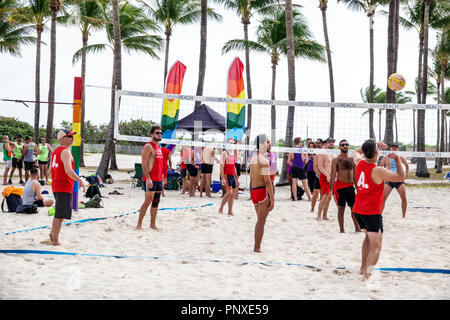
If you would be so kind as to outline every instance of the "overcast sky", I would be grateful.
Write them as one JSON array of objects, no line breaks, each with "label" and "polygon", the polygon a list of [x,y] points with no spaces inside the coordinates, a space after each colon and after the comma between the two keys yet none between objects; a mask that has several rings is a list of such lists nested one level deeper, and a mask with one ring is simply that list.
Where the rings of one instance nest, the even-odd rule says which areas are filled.
[{"label": "overcast sky", "polygon": [[[361,102],[360,89],[369,85],[369,20],[363,12],[350,11],[344,4],[329,0],[327,16],[334,75],[336,102]],[[243,38],[243,28],[239,17],[232,11],[217,7],[217,11],[223,16],[223,23],[208,21],[207,66],[204,89],[204,96],[225,96],[228,67],[236,55],[245,63],[244,54],[236,51],[222,56],[221,49],[226,40]],[[0,58],[0,98],[34,100],[35,46],[22,48],[22,57],[13,57],[3,53]],[[72,54],[81,47],[81,34],[78,28],[58,26],[57,31],[56,94],[55,100],[61,102],[73,102],[73,78],[80,75],[81,63],[72,65]],[[164,51],[160,52],[160,60],[155,60],[144,55],[122,51],[122,79],[123,89],[140,91],[161,92],[163,84]],[[200,24],[175,26],[170,44],[169,67],[178,59],[187,66],[182,93],[195,95],[197,85],[200,38]],[[327,64],[296,59],[296,100],[313,101],[330,101]],[[414,90],[413,82],[417,74],[418,50],[418,35],[416,31],[401,30],[397,71],[406,77],[406,90]],[[375,19],[375,85],[385,90],[387,74],[387,16],[377,15]],[[270,99],[271,81],[271,64],[268,55],[252,53],[250,57],[253,98]],[[113,59],[111,51],[88,56],[86,84],[109,87],[111,83]],[[109,122],[110,106],[110,91],[102,89],[86,88],[86,119],[98,124]],[[301,11],[307,19],[315,40],[324,45],[321,11],[318,7],[318,0],[292,1],[303,6]],[[48,29],[43,36],[41,68],[41,100],[48,101],[50,38]],[[23,104],[0,102],[0,115],[11,116],[32,123],[34,118],[33,103],[28,109]],[[278,66],[276,93],[276,99],[287,100],[288,87],[286,59],[283,57]],[[54,123],[56,127],[64,120],[72,121],[71,107],[56,104]],[[91,33],[89,44],[106,42],[105,31]],[[259,17],[254,16],[249,29],[249,38],[254,40]],[[45,126],[47,117],[47,105],[42,103],[40,124]],[[429,39],[431,49],[436,44],[436,33],[431,31]],[[407,119],[404,126],[411,127],[411,119]],[[315,133],[308,124],[310,137]],[[326,128],[326,122],[315,126]],[[434,99],[428,98],[428,103],[435,103]],[[328,121],[325,114],[322,122]],[[430,118],[430,126],[435,123]]]}]

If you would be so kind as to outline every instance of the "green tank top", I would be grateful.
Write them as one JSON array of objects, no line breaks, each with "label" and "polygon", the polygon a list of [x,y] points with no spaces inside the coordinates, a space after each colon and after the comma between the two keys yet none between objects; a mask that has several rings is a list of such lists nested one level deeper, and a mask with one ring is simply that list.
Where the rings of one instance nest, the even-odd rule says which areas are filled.
[{"label": "green tank top", "polygon": [[9,154],[6,148],[6,143],[3,143],[3,159],[4,161],[8,161],[11,160],[11,154]]},{"label": "green tank top", "polygon": [[16,148],[13,153],[14,153],[14,158],[17,158],[18,159],[22,157],[22,150],[24,146],[24,144],[20,145],[19,146],[16,142],[15,145]]},{"label": "green tank top", "polygon": [[39,153],[38,160],[41,161],[48,161],[48,157],[49,151],[46,143],[45,145],[39,144]]}]

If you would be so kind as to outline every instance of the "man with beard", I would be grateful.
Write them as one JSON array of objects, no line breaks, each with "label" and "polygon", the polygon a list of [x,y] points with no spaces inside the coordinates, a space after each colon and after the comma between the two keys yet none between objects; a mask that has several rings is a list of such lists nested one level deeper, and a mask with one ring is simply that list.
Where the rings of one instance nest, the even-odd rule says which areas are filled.
[{"label": "man with beard", "polygon": [[150,131],[151,141],[146,143],[143,148],[141,153],[143,174],[143,189],[145,192],[145,198],[144,202],[141,206],[136,230],[142,230],[142,222],[151,203],[150,215],[151,213],[150,226],[151,229],[158,230],[156,226],[156,217],[160,200],[162,188],[163,154],[159,145],[159,141],[161,141],[162,135],[162,128],[159,126],[153,126]]},{"label": "man with beard", "polygon": [[331,167],[330,189],[333,191],[334,198],[338,207],[338,221],[340,229],[340,233],[345,233],[344,228],[344,216],[346,204],[350,207],[352,217],[356,232],[362,232],[357,221],[352,212],[353,207],[355,200],[355,190],[353,185],[355,184],[355,163],[353,162],[353,158],[348,156],[349,144],[347,140],[344,139],[339,142],[339,146],[341,153],[340,155],[332,160]]}]

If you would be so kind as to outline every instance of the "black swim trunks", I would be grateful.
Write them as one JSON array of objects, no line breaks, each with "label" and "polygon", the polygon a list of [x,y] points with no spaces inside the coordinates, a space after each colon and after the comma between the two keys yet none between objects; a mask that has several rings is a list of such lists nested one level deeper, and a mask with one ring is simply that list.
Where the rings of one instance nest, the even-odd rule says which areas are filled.
[{"label": "black swim trunks", "polygon": [[198,176],[198,172],[199,170],[195,166],[191,164],[187,164],[187,169],[190,176],[194,177]]},{"label": "black swim trunks", "polygon": [[364,215],[356,213],[353,212],[354,215],[361,229],[365,229],[368,232],[379,232],[380,229],[383,234],[383,227],[382,216],[381,214],[369,215]]},{"label": "black swim trunks", "polygon": [[238,177],[240,177],[241,173],[241,164],[239,163],[235,163],[235,166]]},{"label": "black swim trunks", "polygon": [[147,188],[146,182],[143,182],[142,187],[142,188],[145,192],[149,192],[162,191],[162,181],[152,181],[153,183],[153,187],[151,189]]},{"label": "black swim trunks", "polygon": [[299,167],[293,166],[292,165],[291,170],[292,178],[296,178],[302,180],[308,179],[307,178],[306,173],[304,169]]},{"label": "black swim trunks", "polygon": [[23,167],[23,159],[19,161],[17,160],[20,160],[16,158],[12,158],[12,167],[15,168],[22,169]]},{"label": "black swim trunks", "polygon": [[202,163],[201,166],[201,173],[206,174],[211,174],[213,170],[213,166],[212,164]]},{"label": "black swim trunks", "polygon": [[316,175],[314,171],[307,171],[308,186],[311,191],[315,189],[320,189],[320,185],[319,180]]},{"label": "black swim trunks", "polygon": [[350,187],[341,188],[336,191],[335,195],[337,199],[337,205],[345,207],[346,203],[350,208],[352,208],[355,202],[355,190],[353,186],[348,186]]},{"label": "black swim trunks", "polygon": [[56,218],[63,219],[71,219],[72,209],[72,193],[58,192],[54,192],[55,202],[55,213],[54,217]]}]

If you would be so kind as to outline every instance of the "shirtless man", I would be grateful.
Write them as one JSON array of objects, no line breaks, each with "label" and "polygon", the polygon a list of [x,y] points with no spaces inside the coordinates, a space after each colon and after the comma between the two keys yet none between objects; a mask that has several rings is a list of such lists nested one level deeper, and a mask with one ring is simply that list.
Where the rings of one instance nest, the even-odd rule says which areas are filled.
[{"label": "shirtless man", "polygon": [[[322,194],[322,198],[319,204],[317,220],[323,219],[324,220],[330,220],[327,216],[330,201],[332,196],[330,187],[331,169],[331,165],[334,155],[332,154],[317,154],[317,167],[320,173],[319,180]],[[329,138],[323,142],[323,149],[333,149],[335,140],[333,138]]]},{"label": "shirtless man", "polygon": [[[239,182],[238,177],[237,170],[235,165],[236,161],[233,150],[224,149],[221,156],[220,171],[220,175],[222,184],[225,188],[226,192],[222,199],[221,204],[218,212],[222,215],[225,204],[228,204],[228,215],[233,216],[233,204],[238,192]],[[231,138],[228,140],[228,144],[234,144],[235,140]]]},{"label": "shirtless man", "polygon": [[406,176],[399,157],[393,153],[388,154],[388,157],[394,159],[398,169],[396,173],[377,165],[377,159],[379,154],[378,150],[386,146],[382,141],[377,144],[374,140],[370,139],[365,141],[361,147],[355,150],[353,154],[353,159],[356,164],[355,179],[357,182],[357,193],[353,210],[355,216],[361,228],[366,234],[362,247],[362,259],[360,272],[363,276],[363,281],[367,280],[370,276],[379,258],[381,250],[383,234],[382,207],[384,187],[384,181],[403,182]]},{"label": "shirtless man", "polygon": [[162,190],[163,154],[159,145],[159,142],[162,137],[162,128],[159,126],[153,126],[150,131],[150,136],[152,140],[144,145],[141,153],[143,174],[143,189],[145,192],[145,199],[140,209],[138,221],[136,228],[136,230],[142,230],[142,223],[148,208],[151,204],[150,215],[150,229],[159,230],[156,226],[156,218]]},{"label": "shirtless man", "polygon": [[[401,182],[395,182],[385,181],[382,211],[384,211],[385,203],[394,187],[400,196],[402,204],[401,203],[402,211],[402,217],[405,218],[406,216],[407,207],[406,186],[403,181]],[[381,159],[380,166],[385,167],[389,170],[394,171],[392,172],[397,172],[397,168],[395,160],[386,156]],[[399,156],[401,162],[405,167],[406,178],[408,177],[409,171],[409,166],[405,158],[401,156]],[[398,145],[394,143],[395,144],[391,144],[390,149],[392,151],[399,151]]]},{"label": "shirtless man", "polygon": [[254,242],[254,252],[261,252],[261,244],[264,232],[264,228],[267,216],[274,207],[274,195],[272,182],[270,176],[270,163],[266,156],[268,143],[269,143],[268,139],[265,134],[261,134],[256,137],[255,142],[257,149],[257,153],[252,156],[249,164],[250,170],[251,198],[254,205],[257,216],[257,222],[255,227]]},{"label": "shirtless man", "polygon": [[355,228],[355,232],[361,232],[361,229],[352,212],[355,199],[355,190],[353,185],[356,184],[354,180],[355,176],[354,172],[355,170],[355,165],[352,158],[348,156],[349,144],[347,140],[344,139],[339,142],[339,146],[341,153],[340,155],[332,160],[331,167],[330,189],[333,190],[334,199],[338,207],[338,221],[340,229],[340,233],[345,233],[344,228],[344,216],[346,204],[351,208],[351,214]]}]

